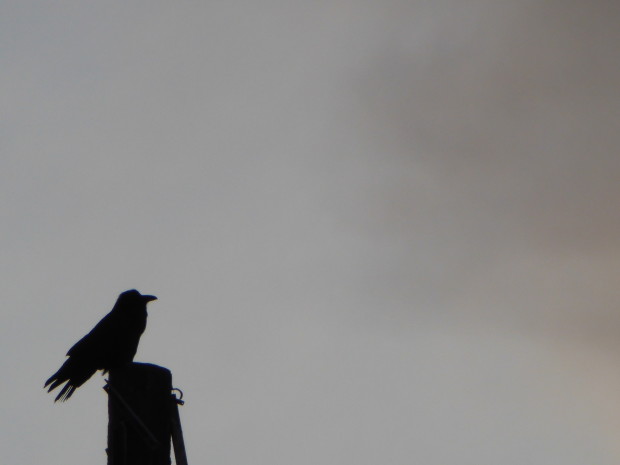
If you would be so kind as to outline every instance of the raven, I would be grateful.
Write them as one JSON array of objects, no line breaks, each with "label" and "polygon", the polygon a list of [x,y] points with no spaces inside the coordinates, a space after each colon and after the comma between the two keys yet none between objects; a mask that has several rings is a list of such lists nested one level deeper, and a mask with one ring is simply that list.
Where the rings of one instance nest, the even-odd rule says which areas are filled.
[{"label": "raven", "polygon": [[113,368],[127,364],[132,362],[136,352],[141,335],[145,329],[147,317],[146,303],[158,299],[154,296],[140,294],[137,290],[133,289],[121,293],[111,311],[85,336],[76,343],[67,353],[68,358],[57,372],[46,381],[44,387],[49,386],[48,393],[66,382],[54,401],[65,401],[100,368],[105,373]]}]

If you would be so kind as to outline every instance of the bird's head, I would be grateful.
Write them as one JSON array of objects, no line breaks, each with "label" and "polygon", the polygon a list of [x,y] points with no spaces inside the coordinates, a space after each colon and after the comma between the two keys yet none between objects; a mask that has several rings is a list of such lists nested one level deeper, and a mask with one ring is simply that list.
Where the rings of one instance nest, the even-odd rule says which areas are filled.
[{"label": "bird's head", "polygon": [[137,304],[141,303],[145,304],[149,302],[157,299],[157,297],[152,295],[143,295],[135,289],[131,289],[121,293],[118,300],[128,304]]}]

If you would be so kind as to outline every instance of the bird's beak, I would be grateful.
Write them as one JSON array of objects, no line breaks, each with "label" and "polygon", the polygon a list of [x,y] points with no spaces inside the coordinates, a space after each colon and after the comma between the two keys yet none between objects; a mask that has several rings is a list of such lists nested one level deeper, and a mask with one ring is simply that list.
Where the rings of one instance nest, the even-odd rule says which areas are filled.
[{"label": "bird's beak", "polygon": [[143,295],[142,297],[145,302],[149,302],[152,301],[157,300],[157,297],[152,295]]}]

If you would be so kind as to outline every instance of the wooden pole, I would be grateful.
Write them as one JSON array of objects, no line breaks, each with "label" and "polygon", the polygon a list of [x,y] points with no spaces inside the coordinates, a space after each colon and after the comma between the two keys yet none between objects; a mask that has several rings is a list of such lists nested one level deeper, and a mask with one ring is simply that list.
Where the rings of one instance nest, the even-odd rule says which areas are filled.
[{"label": "wooden pole", "polygon": [[132,363],[124,367],[111,370],[106,390],[109,394],[108,403],[109,420],[108,429],[108,465],[170,465],[170,441],[172,430],[170,411],[172,384],[170,370],[156,365],[140,363]]}]

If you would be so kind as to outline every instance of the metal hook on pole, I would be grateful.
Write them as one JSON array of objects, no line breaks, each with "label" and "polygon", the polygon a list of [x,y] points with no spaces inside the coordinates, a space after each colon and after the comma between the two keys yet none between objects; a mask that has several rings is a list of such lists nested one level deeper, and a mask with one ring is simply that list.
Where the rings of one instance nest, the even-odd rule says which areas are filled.
[{"label": "metal hook on pole", "polygon": [[[184,401],[182,400],[183,394],[181,390],[177,388],[173,388],[171,396],[170,411],[171,428],[172,442],[175,455],[175,460],[177,465],[188,465],[183,435],[178,408],[179,405],[183,405]],[[180,398],[177,398],[173,391],[178,391],[180,394]]]}]

